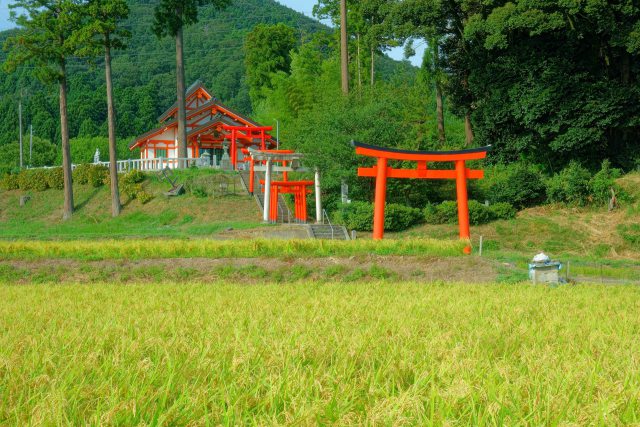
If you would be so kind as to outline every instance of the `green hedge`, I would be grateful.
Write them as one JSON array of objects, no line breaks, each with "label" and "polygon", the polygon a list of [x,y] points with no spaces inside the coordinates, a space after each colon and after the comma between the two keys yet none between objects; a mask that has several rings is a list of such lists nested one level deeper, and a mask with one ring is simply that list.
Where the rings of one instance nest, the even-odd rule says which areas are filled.
[{"label": "green hedge", "polygon": [[[474,200],[469,200],[469,216],[470,224],[475,225],[481,225],[495,220],[506,219],[511,219],[515,217],[517,212],[515,208],[510,204],[505,202],[498,203],[488,206]],[[423,212],[425,222],[429,224],[452,224],[458,222],[458,211],[457,202],[451,201],[446,201],[439,204],[428,204],[425,208]]]},{"label": "green hedge", "polygon": [[73,171],[73,179],[74,183],[82,185],[90,185],[95,188],[101,187],[105,182],[109,173],[108,168],[102,165],[88,164],[83,164],[76,167]]},{"label": "green hedge", "polygon": [[[361,202],[351,202],[353,203],[343,205],[334,215],[334,219],[336,223],[341,224],[352,230],[365,231],[372,231],[373,226],[374,208],[371,203]],[[422,222],[421,210],[398,204],[387,204],[385,210],[385,230],[390,231],[401,231]]]}]

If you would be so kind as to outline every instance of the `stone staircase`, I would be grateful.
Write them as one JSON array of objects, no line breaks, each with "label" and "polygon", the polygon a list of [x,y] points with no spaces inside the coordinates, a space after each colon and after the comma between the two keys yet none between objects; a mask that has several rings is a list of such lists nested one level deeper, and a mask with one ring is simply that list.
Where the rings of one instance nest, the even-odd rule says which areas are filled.
[{"label": "stone staircase", "polygon": [[337,240],[350,240],[349,234],[347,230],[344,226],[340,226],[328,224],[311,224],[307,226],[308,228],[308,232],[310,237],[314,239]]},{"label": "stone staircase", "polygon": [[[278,214],[277,223],[289,224],[295,222],[295,218],[288,207],[285,200],[282,195],[278,195]],[[255,172],[255,181],[254,196],[261,213],[264,209],[264,194],[262,190],[262,186],[259,181],[263,179],[258,172]],[[240,180],[246,192],[249,192],[250,171],[240,171]]]}]

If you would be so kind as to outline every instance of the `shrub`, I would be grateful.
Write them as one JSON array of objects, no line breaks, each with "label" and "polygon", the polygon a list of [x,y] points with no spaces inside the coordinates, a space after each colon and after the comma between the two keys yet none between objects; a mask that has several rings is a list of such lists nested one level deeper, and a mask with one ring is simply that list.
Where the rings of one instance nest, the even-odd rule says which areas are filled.
[{"label": "shrub", "polygon": [[[145,173],[137,170],[133,170],[119,177],[119,188],[125,195],[131,199],[138,199],[144,205],[155,197],[143,188],[142,182],[146,179]],[[106,181],[110,183],[109,177]]]},{"label": "shrub", "polygon": [[416,224],[422,222],[423,218],[419,209],[413,208],[399,204],[387,204],[385,211],[385,230],[392,231],[401,231],[407,229]]},{"label": "shrub", "polygon": [[64,173],[62,167],[57,167],[59,168],[54,168],[47,170],[46,178],[47,184],[50,188],[60,190],[64,188]]},{"label": "shrub", "polygon": [[510,203],[500,202],[501,203],[496,203],[489,206],[489,210],[492,216],[492,220],[506,220],[515,218],[517,211]]},{"label": "shrub", "polygon": [[102,165],[88,164],[83,164],[77,166],[73,171],[73,177],[74,183],[84,185],[88,184],[95,188],[99,187],[105,184],[106,178],[108,175],[108,168]]},{"label": "shrub", "polygon": [[620,169],[612,168],[609,160],[604,160],[601,166],[601,170],[592,177],[589,183],[589,187],[593,203],[604,205],[609,202],[612,188],[619,199],[623,196],[623,192],[619,185],[616,183],[616,179],[621,177],[622,173]]},{"label": "shrub", "polygon": [[453,201],[445,201],[436,205],[430,204],[424,209],[423,213],[425,222],[431,224],[435,224],[456,223],[458,218],[457,202]]},{"label": "shrub", "polygon": [[[352,202],[352,203],[344,205],[335,213],[334,218],[335,222],[345,225],[347,228],[360,231],[371,231],[373,226],[374,208],[371,203],[361,202]],[[422,221],[422,216],[419,209],[413,208],[398,204],[387,204],[385,210],[385,230],[390,231],[402,231]]]},{"label": "shrub", "polygon": [[338,211],[335,212],[334,218],[335,222],[343,225],[349,229],[361,231],[371,231],[373,223],[373,205],[365,202],[353,202],[351,203],[341,205]]},{"label": "shrub", "polygon": [[479,202],[474,200],[470,200],[468,204],[469,210],[469,220],[470,224],[474,225],[478,225],[485,224],[489,222],[493,219],[492,214],[488,206]]},{"label": "shrub", "polygon": [[28,190],[43,191],[48,188],[47,170],[43,169],[31,169],[29,170],[24,170],[19,173],[17,178],[19,187],[22,190]]},{"label": "shrub", "polygon": [[[517,211],[511,204],[504,202],[488,206],[474,200],[470,200],[468,205],[469,209],[469,220],[471,225],[481,225],[499,219],[510,219],[515,217]],[[437,205],[430,204],[426,206],[423,212],[424,220],[430,224],[458,223],[458,209],[457,202],[453,201],[446,201]]]},{"label": "shrub", "polygon": [[554,202],[583,206],[589,201],[590,191],[590,181],[591,175],[589,171],[573,160],[565,169],[555,175],[547,181],[547,195],[549,201]]},{"label": "shrub", "polygon": [[516,163],[511,165],[495,167],[486,174],[486,178],[479,183],[479,185],[485,198],[489,200],[492,204],[506,202],[519,209],[536,205],[545,201],[545,184],[543,175],[532,167],[520,163]]},{"label": "shrub", "polygon": [[19,187],[18,175],[16,174],[5,174],[0,181],[0,188],[9,191],[13,190],[17,190]]}]

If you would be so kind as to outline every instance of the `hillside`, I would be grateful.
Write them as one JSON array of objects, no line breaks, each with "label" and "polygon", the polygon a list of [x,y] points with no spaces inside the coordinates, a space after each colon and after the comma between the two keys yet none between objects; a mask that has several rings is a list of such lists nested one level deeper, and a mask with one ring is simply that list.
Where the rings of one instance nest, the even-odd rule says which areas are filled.
[{"label": "hillside", "polygon": [[[245,36],[258,23],[274,24],[282,22],[297,29],[301,42],[320,31],[328,31],[328,27],[272,0],[235,0],[232,6],[222,12],[216,12],[210,7],[201,8],[199,23],[188,28],[185,33],[186,84],[199,79],[220,99],[239,112],[251,114],[251,107],[247,88],[244,81],[244,54],[242,49]],[[158,116],[175,101],[175,46],[172,39],[158,40],[151,30],[153,1],[145,0],[130,0],[130,17],[125,26],[132,34],[127,50],[115,53],[113,63],[114,86],[118,116],[117,131],[121,139],[144,133],[156,124]],[[0,145],[17,141],[17,99],[22,92],[25,127],[32,122],[35,135],[57,143],[59,139],[58,122],[57,86],[43,87],[31,74],[27,66],[11,76],[0,70]],[[72,138],[78,136],[106,136],[106,107],[103,69],[101,59],[97,58],[95,68],[80,60],[71,60],[69,66],[69,92],[70,134]],[[393,69],[395,61],[386,58],[380,62],[380,73],[383,77]],[[4,42],[15,30],[0,32],[0,44]],[[7,52],[1,51],[0,62],[4,61]]]}]

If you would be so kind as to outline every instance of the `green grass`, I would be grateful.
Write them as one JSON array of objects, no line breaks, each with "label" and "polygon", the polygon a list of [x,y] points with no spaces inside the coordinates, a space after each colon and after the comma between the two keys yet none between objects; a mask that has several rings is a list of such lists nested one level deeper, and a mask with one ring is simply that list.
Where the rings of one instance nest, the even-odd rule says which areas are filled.
[{"label": "green grass", "polygon": [[112,260],[123,259],[132,260],[170,258],[246,258],[269,257],[323,257],[327,256],[388,255],[461,256],[464,243],[460,241],[446,241],[429,239],[411,240],[396,240],[374,241],[368,240],[346,241],[298,240],[251,240],[229,241],[203,240],[150,240],[111,240],[89,241],[91,240],[57,242],[53,241],[0,241],[0,259],[28,260],[41,259]]},{"label": "green grass", "polygon": [[[230,228],[238,230],[262,227],[261,215],[253,198],[248,195],[235,195],[201,198],[188,194],[173,198],[168,198],[162,195],[170,186],[153,174],[144,182],[146,190],[156,197],[145,205],[136,200],[130,200],[124,195],[120,195],[124,206],[122,214],[116,218],[111,217],[110,191],[107,187],[93,188],[87,185],[75,185],[74,190],[75,211],[72,220],[62,221],[63,193],[59,190],[47,190],[42,192],[0,191],[0,239],[61,240],[119,238],[182,238],[211,236]],[[175,175],[179,183],[194,177],[209,175],[213,171],[183,171]],[[24,208],[19,206],[19,197],[27,193],[31,194],[31,199]],[[229,174],[230,179],[238,179],[237,174]],[[240,183],[236,187],[240,192]]]},{"label": "green grass", "polygon": [[640,287],[568,286],[556,288],[522,285],[425,285],[382,282],[332,285],[300,284],[247,286],[230,284],[96,285],[0,285],[0,425],[279,425],[627,425],[640,423],[640,315]]}]

